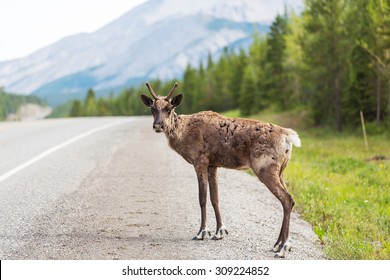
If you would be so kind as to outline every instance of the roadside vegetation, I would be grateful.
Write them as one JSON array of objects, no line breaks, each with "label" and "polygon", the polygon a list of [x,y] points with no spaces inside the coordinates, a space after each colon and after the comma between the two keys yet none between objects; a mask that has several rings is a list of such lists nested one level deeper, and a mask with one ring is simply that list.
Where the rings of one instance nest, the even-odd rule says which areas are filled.
[{"label": "roadside vegetation", "polygon": [[342,135],[318,137],[303,133],[302,140],[302,148],[294,150],[292,159],[285,173],[285,177],[296,202],[296,207],[303,217],[313,225],[314,231],[323,243],[327,256],[332,259],[390,259],[390,140],[380,136],[370,138],[369,151],[365,150],[362,137]]}]

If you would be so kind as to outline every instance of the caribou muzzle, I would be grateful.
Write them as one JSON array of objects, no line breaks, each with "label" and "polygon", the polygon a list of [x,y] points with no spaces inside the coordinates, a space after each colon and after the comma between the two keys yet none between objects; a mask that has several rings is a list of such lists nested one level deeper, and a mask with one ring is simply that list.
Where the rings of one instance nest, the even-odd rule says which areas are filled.
[{"label": "caribou muzzle", "polygon": [[156,133],[160,133],[163,132],[163,124],[161,123],[153,123],[153,129]]}]

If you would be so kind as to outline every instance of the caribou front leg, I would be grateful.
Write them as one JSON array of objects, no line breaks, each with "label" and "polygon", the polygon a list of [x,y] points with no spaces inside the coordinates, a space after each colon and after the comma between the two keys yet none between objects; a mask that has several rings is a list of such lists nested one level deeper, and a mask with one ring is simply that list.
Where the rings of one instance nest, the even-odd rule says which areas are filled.
[{"label": "caribou front leg", "polygon": [[207,226],[206,222],[207,220],[206,213],[207,191],[208,169],[208,162],[207,158],[200,158],[194,165],[198,180],[199,194],[199,202],[201,210],[201,224],[200,229],[197,235],[192,239],[197,240],[203,240],[207,235],[211,236],[210,230]]},{"label": "caribou front leg", "polygon": [[213,237],[214,240],[219,240],[223,238],[224,234],[228,234],[228,233],[225,226],[223,225],[219,209],[218,189],[217,168],[215,167],[209,167],[208,170],[208,178],[210,193],[210,198],[215,214],[217,227],[215,235]]}]

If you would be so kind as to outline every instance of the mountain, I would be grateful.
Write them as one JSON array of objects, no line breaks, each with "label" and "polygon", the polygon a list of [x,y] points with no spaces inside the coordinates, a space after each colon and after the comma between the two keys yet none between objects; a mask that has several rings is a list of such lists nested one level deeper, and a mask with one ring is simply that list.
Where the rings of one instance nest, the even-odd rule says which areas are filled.
[{"label": "mountain", "polygon": [[116,20],[93,33],[84,33],[65,38],[24,58],[0,63],[0,83],[9,91],[25,94],[31,93],[45,98],[52,104],[58,104],[69,98],[83,98],[87,89],[93,87],[96,91],[107,92],[154,78],[166,79],[180,77],[188,63],[198,65],[201,60],[205,60],[209,53],[217,57],[225,47],[247,47],[250,43],[253,32],[257,30],[261,33],[266,32],[277,2],[283,7],[283,0],[275,0],[271,7],[267,1],[253,0],[151,0],[127,12]]}]

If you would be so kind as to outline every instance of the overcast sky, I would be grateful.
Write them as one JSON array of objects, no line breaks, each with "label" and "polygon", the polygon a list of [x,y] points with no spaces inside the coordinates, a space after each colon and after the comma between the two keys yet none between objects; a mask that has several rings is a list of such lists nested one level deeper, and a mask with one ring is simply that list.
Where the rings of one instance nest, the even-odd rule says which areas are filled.
[{"label": "overcast sky", "polygon": [[106,24],[114,20],[132,8],[142,3],[146,2],[146,0],[0,0],[0,61],[23,57],[64,37],[82,32],[91,32],[95,31]]}]

